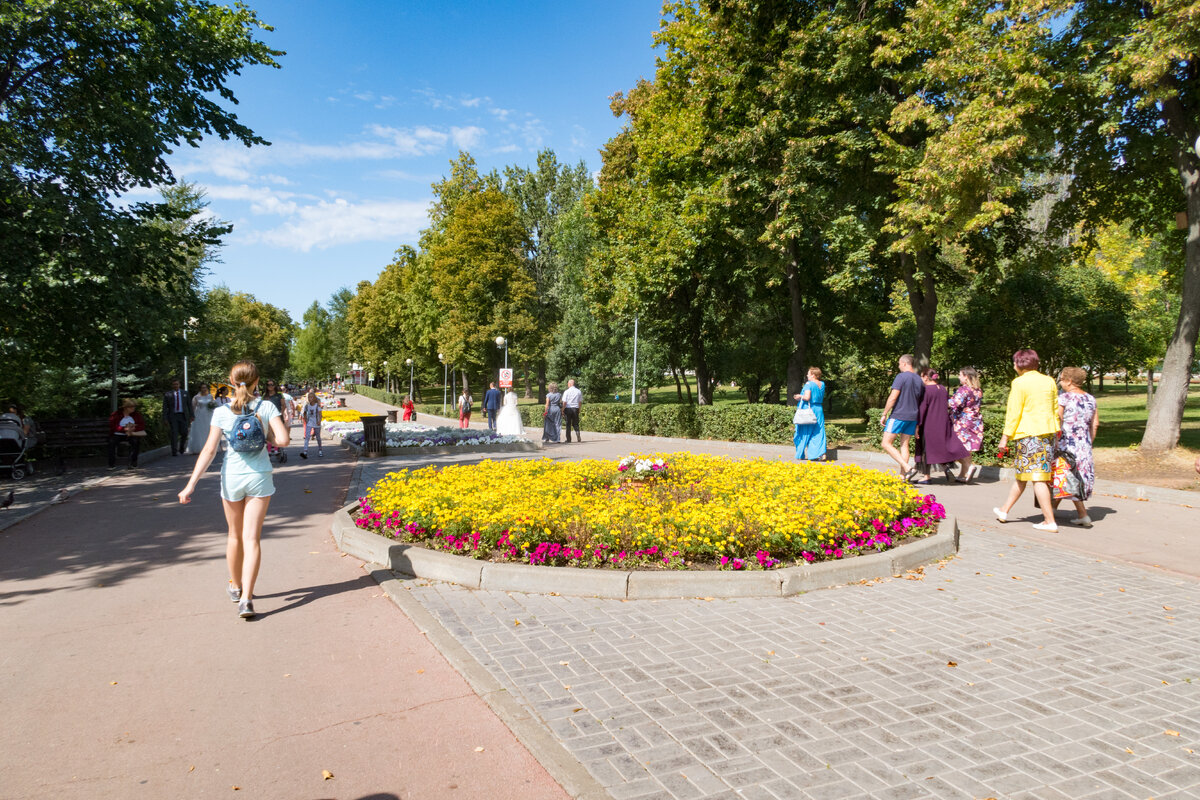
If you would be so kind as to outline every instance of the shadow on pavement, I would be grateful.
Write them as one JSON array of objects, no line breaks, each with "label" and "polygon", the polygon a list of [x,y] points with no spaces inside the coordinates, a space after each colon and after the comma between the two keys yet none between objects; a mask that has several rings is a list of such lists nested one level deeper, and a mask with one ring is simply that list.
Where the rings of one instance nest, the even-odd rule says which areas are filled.
[{"label": "shadow on pavement", "polygon": [[256,594],[254,599],[279,598],[286,604],[267,612],[260,612],[255,619],[259,619],[296,609],[314,601],[339,594],[345,592],[374,587],[376,583],[368,574],[352,580],[268,594]]},{"label": "shadow on pavement", "polygon": [[[214,551],[212,544],[225,541],[226,527],[220,496],[218,461],[205,473],[189,506],[181,506],[177,498],[195,462],[190,456],[159,461],[141,470],[116,473],[110,481],[81,492],[0,533],[0,581],[33,581],[57,574],[67,577],[52,590],[41,586],[27,590],[10,590],[0,595],[0,603],[11,605],[23,597],[59,590],[115,585],[152,568],[196,561],[222,560],[224,550]],[[313,513],[329,513],[337,506],[319,485],[328,480],[344,480],[340,473],[321,469],[317,463],[286,466],[276,472],[276,490],[263,535],[276,538],[303,535]],[[344,457],[323,460],[327,468],[338,464],[348,472],[352,464]]]}]

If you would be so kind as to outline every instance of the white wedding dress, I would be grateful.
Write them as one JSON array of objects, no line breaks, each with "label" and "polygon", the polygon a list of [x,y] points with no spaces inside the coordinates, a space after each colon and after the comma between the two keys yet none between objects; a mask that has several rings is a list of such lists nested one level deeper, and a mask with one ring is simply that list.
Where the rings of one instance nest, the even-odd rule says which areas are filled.
[{"label": "white wedding dress", "polygon": [[213,410],[208,408],[208,403],[216,401],[214,397],[209,394],[195,396],[193,400],[194,418],[190,426],[186,452],[198,455],[208,438]]},{"label": "white wedding dress", "polygon": [[524,432],[521,415],[518,406],[518,399],[516,394],[510,391],[506,393],[500,410],[496,419],[496,431],[499,436],[523,436]]}]

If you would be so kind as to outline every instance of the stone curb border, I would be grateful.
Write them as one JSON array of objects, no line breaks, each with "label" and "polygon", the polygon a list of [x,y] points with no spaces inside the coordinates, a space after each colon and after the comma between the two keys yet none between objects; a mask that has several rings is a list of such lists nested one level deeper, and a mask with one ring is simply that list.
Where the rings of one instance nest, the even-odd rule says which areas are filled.
[{"label": "stone curb border", "polygon": [[492,710],[532,755],[562,787],[570,797],[576,800],[611,800],[611,796],[602,786],[550,731],[543,720],[524,706],[448,632],[438,619],[410,594],[405,585],[408,579],[401,579],[386,568],[368,569],[372,578],[459,674],[463,676],[471,688]]},{"label": "stone curb border", "polygon": [[840,560],[767,571],[728,572],[724,571],[623,571],[492,563],[397,542],[356,527],[350,515],[359,507],[356,501],[334,513],[330,528],[339,549],[364,561],[419,578],[449,582],[473,589],[624,599],[662,599],[688,597],[784,597],[833,586],[892,576],[955,554],[959,547],[959,528],[955,517],[946,517],[935,534],[881,552]]}]

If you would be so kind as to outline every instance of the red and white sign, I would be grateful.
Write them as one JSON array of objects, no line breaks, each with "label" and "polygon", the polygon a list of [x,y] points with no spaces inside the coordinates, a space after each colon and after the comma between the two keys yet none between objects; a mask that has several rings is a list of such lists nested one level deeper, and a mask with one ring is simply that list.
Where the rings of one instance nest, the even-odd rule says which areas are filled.
[{"label": "red and white sign", "polygon": [[513,369],[501,369],[499,372],[499,382],[500,388],[512,388],[513,384]]}]

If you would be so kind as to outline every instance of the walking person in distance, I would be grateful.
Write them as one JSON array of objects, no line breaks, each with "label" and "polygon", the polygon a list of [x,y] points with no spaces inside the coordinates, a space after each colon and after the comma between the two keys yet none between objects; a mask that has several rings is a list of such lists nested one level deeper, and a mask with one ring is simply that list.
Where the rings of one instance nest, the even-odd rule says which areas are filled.
[{"label": "walking person in distance", "polygon": [[496,417],[502,402],[502,394],[496,387],[496,383],[492,381],[489,385],[489,389],[485,392],[482,403],[486,416],[489,430],[496,430]]},{"label": "walking person in distance", "polygon": [[563,426],[565,430],[567,444],[571,442],[571,431],[573,427],[576,434],[576,441],[581,443],[580,422],[580,412],[582,405],[582,391],[577,388],[573,379],[568,379],[568,387],[562,395],[563,417]]},{"label": "walking person in distance", "polygon": [[1023,493],[1028,483],[1032,483],[1036,499],[1043,513],[1043,521],[1034,525],[1035,529],[1046,532],[1057,532],[1050,488],[1056,443],[1059,428],[1057,387],[1053,378],[1038,371],[1041,361],[1033,349],[1022,349],[1013,354],[1013,366],[1018,375],[1012,382],[1006,412],[1004,432],[999,444],[1002,455],[1007,453],[1010,440],[1015,452],[1015,481],[1004,504],[992,510],[1000,522],[1008,522],[1008,513]]},{"label": "walking person in distance", "polygon": [[240,361],[232,367],[229,383],[235,388],[231,404],[214,410],[208,437],[185,487],[178,495],[181,504],[188,504],[199,480],[211,463],[223,438],[228,442],[221,468],[220,489],[228,530],[227,538],[228,594],[231,600],[238,603],[238,615],[246,619],[256,616],[252,602],[261,559],[260,541],[263,523],[274,491],[272,467],[265,445],[269,440],[279,447],[288,445],[289,433],[275,404],[253,397],[259,378],[257,369],[251,361]]},{"label": "walking person in distance", "polygon": [[[915,477],[917,471],[915,467],[910,470],[908,464],[910,443],[917,430],[920,404],[924,394],[924,384],[914,369],[914,357],[910,354],[904,354],[898,358],[898,373],[894,379],[880,421],[883,427],[882,448],[900,467],[900,474],[907,479]],[[895,443],[898,438],[900,442],[899,448]]]},{"label": "walking person in distance", "polygon": [[186,452],[189,425],[192,419],[192,409],[190,396],[178,379],[173,379],[171,383],[171,390],[163,394],[162,415],[168,426],[171,452],[172,456],[177,456],[181,452]]}]

